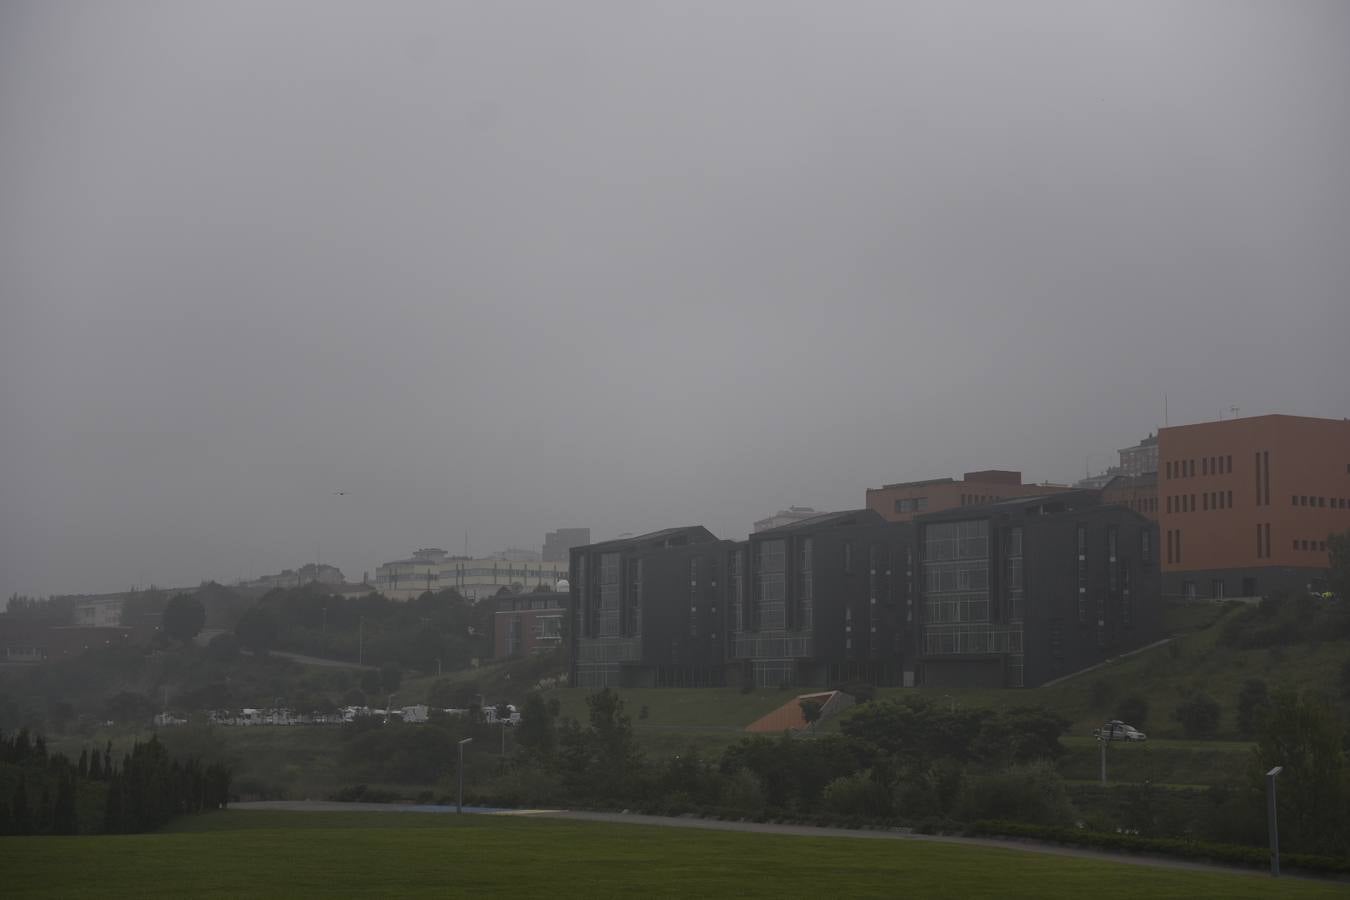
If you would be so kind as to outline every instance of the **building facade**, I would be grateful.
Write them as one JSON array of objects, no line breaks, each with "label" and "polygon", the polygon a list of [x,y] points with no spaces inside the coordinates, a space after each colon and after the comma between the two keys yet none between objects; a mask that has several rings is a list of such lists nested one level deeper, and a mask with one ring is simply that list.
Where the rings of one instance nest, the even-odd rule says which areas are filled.
[{"label": "building facade", "polygon": [[1164,591],[1170,596],[1195,597],[1256,596],[1278,591],[1299,592],[1323,578],[1329,564],[1328,535],[1350,529],[1350,421],[1279,415],[1267,415],[1164,428],[1159,431],[1159,499]]},{"label": "building facade", "polygon": [[985,470],[965,473],[961,480],[947,478],[891,484],[866,491],[866,506],[891,522],[909,522],[923,514],[1023,497],[1035,496],[1070,489],[1062,485],[1039,485],[1023,484],[1021,472],[1005,470]]},{"label": "building facade", "polygon": [[590,544],[590,528],[563,528],[555,531],[547,532],[542,550],[542,560],[546,562],[555,562],[568,563],[571,548]]},{"label": "building facade", "polygon": [[1158,480],[1156,471],[1134,475],[1116,475],[1101,487],[1103,505],[1119,505],[1145,516],[1156,522],[1159,518],[1158,501]]},{"label": "building facade", "polygon": [[727,567],[728,657],[736,682],[761,687],[812,685],[858,681],[894,686],[905,682],[903,672],[910,661],[915,610],[913,603],[913,554],[909,526],[889,524],[876,511],[865,509],[821,515],[757,533],[730,548]]},{"label": "building facade", "polygon": [[496,609],[493,620],[494,658],[501,659],[519,657],[556,650],[562,645],[564,632],[563,623],[567,614],[568,594],[556,592],[533,592],[504,596],[496,599]]},{"label": "building facade", "polygon": [[552,591],[560,579],[566,578],[567,566],[566,562],[520,561],[494,558],[480,559],[452,556],[440,548],[426,548],[416,551],[411,558],[381,564],[376,571],[375,590],[390,599],[405,601],[413,599],[428,591],[456,590],[465,598],[474,602],[495,596],[504,588],[526,593],[542,586]]},{"label": "building facade", "polygon": [[722,597],[722,572],[730,542],[720,541],[704,527],[674,528],[571,549],[569,588],[572,613],[571,646],[571,685],[582,687],[718,686],[725,683],[725,607]]},{"label": "building facade", "polygon": [[917,522],[922,606],[919,682],[930,687],[1033,687],[1157,640],[1162,632],[1155,525],[1144,516],[1118,506],[1102,506],[1097,491],[1074,491],[928,515]]},{"label": "building facade", "polygon": [[1132,477],[1158,472],[1159,455],[1157,434],[1150,433],[1147,437],[1134,446],[1118,450],[1119,460],[1119,474]]}]

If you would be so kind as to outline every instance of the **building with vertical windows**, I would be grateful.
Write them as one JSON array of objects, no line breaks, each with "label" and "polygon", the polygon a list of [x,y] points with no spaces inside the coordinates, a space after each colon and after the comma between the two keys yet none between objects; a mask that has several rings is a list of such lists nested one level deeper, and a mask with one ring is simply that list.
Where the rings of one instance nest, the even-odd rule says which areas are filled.
[{"label": "building with vertical windows", "polygon": [[1103,506],[1096,491],[1072,491],[926,515],[916,522],[922,617],[918,654],[921,684],[932,687],[1033,687],[1157,640],[1162,630],[1155,525],[1144,516],[1118,506]]},{"label": "building with vertical windows", "polygon": [[725,613],[723,572],[731,542],[721,541],[705,528],[696,526],[675,528],[574,548],[570,551],[571,653],[571,684],[582,687],[718,686],[725,683]]},{"label": "building with vertical windows", "polygon": [[1126,476],[1138,476],[1157,472],[1159,455],[1157,434],[1151,433],[1134,446],[1118,450],[1119,460],[1119,473]]},{"label": "building with vertical windows", "polygon": [[870,509],[825,514],[757,533],[729,550],[727,590],[728,628],[731,638],[728,654],[736,681],[762,687],[813,685],[859,681],[888,685],[905,684],[905,670],[913,672],[913,553],[909,526],[890,524]]},{"label": "building with vertical windows", "polygon": [[1159,431],[1159,499],[1163,585],[1166,595],[1188,597],[1262,596],[1278,591],[1300,592],[1324,578],[1329,562],[1327,536],[1350,529],[1350,421],[1281,415],[1267,415],[1164,428]]},{"label": "building with vertical windows", "polygon": [[908,522],[927,513],[1024,497],[1037,496],[1070,489],[1066,486],[1022,484],[1022,472],[1005,470],[986,470],[965,473],[962,479],[945,478],[890,484],[866,491],[866,506],[890,522]]},{"label": "building with vertical windows", "polygon": [[1156,522],[1159,518],[1158,501],[1158,480],[1156,471],[1133,475],[1118,474],[1110,478],[1101,488],[1103,505],[1120,505],[1139,513]]},{"label": "building with vertical windows", "polygon": [[525,656],[555,650],[563,644],[563,622],[566,615],[569,596],[566,592],[533,591],[526,593],[509,595],[497,598],[493,621],[494,658],[501,659]]}]

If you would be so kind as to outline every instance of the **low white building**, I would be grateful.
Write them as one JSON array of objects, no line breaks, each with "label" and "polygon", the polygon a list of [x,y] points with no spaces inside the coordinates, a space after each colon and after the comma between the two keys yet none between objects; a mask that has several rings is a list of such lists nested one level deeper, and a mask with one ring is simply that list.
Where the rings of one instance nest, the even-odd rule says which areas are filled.
[{"label": "low white building", "polygon": [[500,558],[473,558],[450,556],[446,551],[436,548],[426,548],[417,550],[411,558],[384,563],[377,568],[374,589],[390,599],[405,601],[414,599],[425,592],[454,589],[467,599],[474,602],[494,596],[504,587],[528,592],[542,586],[552,590],[558,580],[567,577],[568,562],[564,561],[515,560]]}]

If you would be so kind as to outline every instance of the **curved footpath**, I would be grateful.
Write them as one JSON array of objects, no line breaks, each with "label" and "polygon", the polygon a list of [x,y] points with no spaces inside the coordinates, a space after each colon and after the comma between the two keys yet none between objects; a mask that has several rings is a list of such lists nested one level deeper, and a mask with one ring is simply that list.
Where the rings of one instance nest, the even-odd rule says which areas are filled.
[{"label": "curved footpath", "polygon": [[[619,812],[610,813],[549,809],[502,809],[465,806],[464,813],[643,825],[798,836],[950,843],[1118,863],[1214,873],[1233,874],[1270,879],[1268,870],[1190,861],[1154,855],[1115,853],[1026,840],[922,834],[890,830],[858,830],[817,826],[789,825],[681,817],[669,817]],[[257,801],[233,803],[229,808],[244,810],[273,810],[303,812],[377,812],[456,813],[453,805],[384,804],[306,800],[302,801]],[[1339,881],[1344,879],[1297,874],[1281,874],[1285,878],[1318,882]]]}]

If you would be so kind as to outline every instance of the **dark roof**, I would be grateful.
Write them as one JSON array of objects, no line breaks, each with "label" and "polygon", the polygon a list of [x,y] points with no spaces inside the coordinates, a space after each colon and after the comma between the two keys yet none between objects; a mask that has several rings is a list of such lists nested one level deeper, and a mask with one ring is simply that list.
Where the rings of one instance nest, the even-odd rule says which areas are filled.
[{"label": "dark roof", "polygon": [[894,489],[899,488],[915,488],[933,485],[954,483],[954,479],[949,477],[944,478],[932,479],[898,483],[884,484],[880,490]]},{"label": "dark roof", "polygon": [[1100,506],[1100,492],[1095,490],[1071,490],[1029,497],[1013,498],[994,502],[968,506],[962,506],[920,515],[917,520],[921,523],[984,518],[1031,510],[1050,505],[1061,508],[1046,512],[1066,512],[1086,507]]},{"label": "dark roof", "polygon": [[719,539],[703,526],[682,526],[664,529],[636,536],[626,537],[574,547],[571,550],[610,550],[643,547],[651,547],[674,546],[715,542]]},{"label": "dark roof", "polygon": [[885,518],[870,508],[844,511],[828,512],[757,532],[752,537],[757,538],[761,536],[817,530],[822,528],[839,527],[854,525],[878,525],[885,524]]}]

